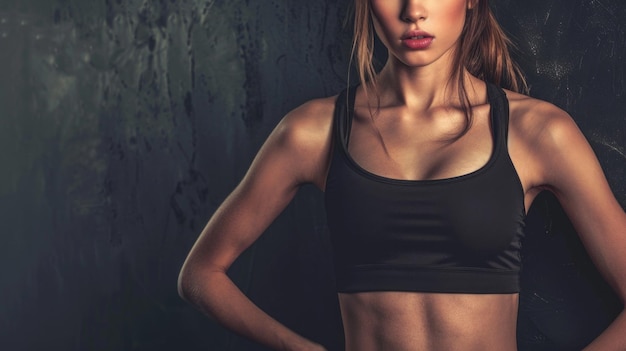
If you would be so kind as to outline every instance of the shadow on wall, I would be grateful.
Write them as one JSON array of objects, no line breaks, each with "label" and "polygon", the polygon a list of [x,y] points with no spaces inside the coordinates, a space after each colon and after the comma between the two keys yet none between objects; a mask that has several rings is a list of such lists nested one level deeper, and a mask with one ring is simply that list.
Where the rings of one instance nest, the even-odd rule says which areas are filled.
[{"label": "shadow on wall", "polygon": [[[259,346],[232,335],[179,299],[176,290],[177,273],[186,255],[210,215],[242,177],[256,151],[283,114],[309,99],[334,94],[345,87],[351,31],[342,27],[348,5],[346,1],[239,1],[194,0],[149,2],[136,0],[7,0],[0,3],[0,119],[0,207],[4,226],[0,270],[0,340],[10,350],[262,350]],[[621,0],[589,1],[554,0],[500,1],[496,5],[502,23],[520,45],[519,56],[531,84],[533,95],[551,101],[570,112],[592,142],[619,202],[626,205],[625,172],[624,26],[626,7]],[[321,193],[307,186],[264,235],[229,271],[234,280],[255,302],[293,329],[334,349],[341,349],[343,338],[335,293]],[[567,349],[594,337],[615,312],[614,298],[592,269],[554,200],[546,195],[538,200],[530,217],[525,253],[524,287],[520,310],[520,350]]]}]

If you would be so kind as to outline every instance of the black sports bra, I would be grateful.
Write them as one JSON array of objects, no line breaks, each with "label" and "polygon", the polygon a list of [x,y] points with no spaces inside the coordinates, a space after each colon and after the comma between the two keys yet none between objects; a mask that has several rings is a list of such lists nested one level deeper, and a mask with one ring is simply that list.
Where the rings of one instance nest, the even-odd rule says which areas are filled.
[{"label": "black sports bra", "polygon": [[325,199],[328,226],[330,230],[338,292],[399,291],[461,293],[519,293],[520,252],[525,216],[523,187],[508,154],[507,139],[509,110],[506,95],[500,88],[488,83],[487,87],[494,141],[492,155],[484,166],[471,173],[451,178],[431,180],[402,180],[383,177],[364,170],[352,159],[347,150],[347,143],[352,121],[356,87],[352,87],[338,95],[334,112],[332,160],[326,182]]}]

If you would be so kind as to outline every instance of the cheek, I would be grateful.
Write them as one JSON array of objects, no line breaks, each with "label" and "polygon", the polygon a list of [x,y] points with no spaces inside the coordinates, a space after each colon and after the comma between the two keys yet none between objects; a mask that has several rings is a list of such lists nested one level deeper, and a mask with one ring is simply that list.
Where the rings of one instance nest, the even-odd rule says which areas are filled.
[{"label": "cheek", "polygon": [[393,33],[393,23],[397,16],[397,10],[395,12],[388,7],[390,6],[376,6],[377,1],[372,1],[371,16],[372,23],[374,27],[375,31],[378,36],[385,44],[389,41],[386,39],[391,37]]},{"label": "cheek", "polygon": [[368,3],[370,3],[370,8],[372,15],[380,19],[388,17],[393,13],[395,7],[390,1],[386,0],[372,0]]},{"label": "cheek", "polygon": [[457,1],[446,9],[446,10],[441,13],[441,16],[445,21],[449,27],[454,28],[462,28],[464,24],[466,16],[467,6],[466,1]]},{"label": "cheek", "polygon": [[394,16],[394,12],[392,8],[388,5],[374,1],[372,1],[370,11],[371,9],[371,15],[373,19],[378,21],[382,24],[389,22],[391,17]]}]

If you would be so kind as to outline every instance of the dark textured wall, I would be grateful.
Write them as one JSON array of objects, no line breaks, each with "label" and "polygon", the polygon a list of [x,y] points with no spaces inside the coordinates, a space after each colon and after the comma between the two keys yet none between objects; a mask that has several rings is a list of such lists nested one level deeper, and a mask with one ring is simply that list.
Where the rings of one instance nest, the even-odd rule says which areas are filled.
[{"label": "dark textured wall", "polygon": [[[258,346],[230,334],[177,298],[176,279],[181,263],[209,216],[242,177],[257,149],[283,114],[310,98],[332,95],[345,85],[350,34],[342,25],[348,5],[331,1],[103,0],[0,0],[0,207],[3,231],[0,249],[0,345],[9,350],[261,350]],[[596,150],[619,202],[626,205],[625,42],[626,5],[620,0],[497,0],[497,11],[502,23],[520,45],[518,55],[532,86],[532,95],[552,102],[572,113]],[[231,269],[233,279],[255,302],[295,330],[338,350],[343,339],[333,286],[321,194],[306,186],[264,236]],[[614,298],[597,276],[554,200],[546,195],[538,200],[529,219],[520,321],[520,350],[574,349],[594,336],[610,319],[615,310]]]}]

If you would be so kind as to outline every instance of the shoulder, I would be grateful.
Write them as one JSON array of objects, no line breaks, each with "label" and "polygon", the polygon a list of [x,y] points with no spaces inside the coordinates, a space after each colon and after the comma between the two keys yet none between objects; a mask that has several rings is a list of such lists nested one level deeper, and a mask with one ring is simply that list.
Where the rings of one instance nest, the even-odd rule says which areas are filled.
[{"label": "shoulder", "polygon": [[578,131],[578,128],[570,115],[565,111],[551,103],[514,92],[506,91],[510,106],[510,124],[514,131],[531,138],[559,137],[565,133],[574,131]]},{"label": "shoulder", "polygon": [[326,173],[332,141],[332,123],[336,96],[310,100],[286,114],[278,124],[267,140],[264,149],[272,155],[278,155],[289,162],[289,167],[296,173],[297,183],[313,183],[322,189]]},{"label": "shoulder", "polygon": [[571,168],[565,163],[573,163],[587,161],[595,164],[595,158],[591,157],[576,159],[582,155],[592,155],[588,142],[570,115],[560,108],[548,102],[513,92],[506,91],[510,106],[509,140],[517,149],[511,151],[526,160],[525,164],[539,177],[537,181],[543,185],[555,182],[556,175],[563,176],[562,170]]},{"label": "shoulder", "polygon": [[582,138],[582,134],[572,117],[565,111],[551,103],[514,92],[506,91],[510,106],[510,132],[522,140],[538,149],[545,148],[550,149],[563,147],[575,142],[587,142]]},{"label": "shoulder", "polygon": [[310,100],[291,111],[284,116],[277,126],[275,132],[284,138],[286,142],[305,143],[310,139],[315,140],[328,135],[331,128],[336,97],[335,95],[330,97],[322,98]]}]

